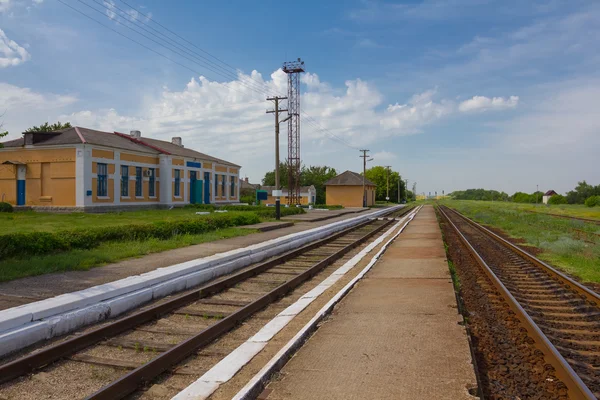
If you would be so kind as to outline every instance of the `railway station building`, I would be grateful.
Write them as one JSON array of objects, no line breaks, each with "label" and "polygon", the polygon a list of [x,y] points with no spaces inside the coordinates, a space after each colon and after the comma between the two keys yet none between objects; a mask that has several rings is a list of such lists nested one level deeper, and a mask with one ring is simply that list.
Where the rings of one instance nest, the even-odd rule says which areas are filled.
[{"label": "railway station building", "polygon": [[376,184],[357,173],[348,170],[325,182],[326,192],[326,205],[341,205],[345,207],[363,207],[363,181],[366,194],[366,205],[371,206],[375,204],[375,200]]},{"label": "railway station building", "polygon": [[171,142],[143,137],[140,131],[132,131],[128,134],[98,131],[80,127],[73,127],[54,132],[25,132],[22,138],[3,143],[4,147],[0,149],[0,199],[16,206],[25,206],[52,211],[102,211],[135,208],[159,208],[198,203],[239,203],[239,165],[185,148],[180,137],[173,137]]}]

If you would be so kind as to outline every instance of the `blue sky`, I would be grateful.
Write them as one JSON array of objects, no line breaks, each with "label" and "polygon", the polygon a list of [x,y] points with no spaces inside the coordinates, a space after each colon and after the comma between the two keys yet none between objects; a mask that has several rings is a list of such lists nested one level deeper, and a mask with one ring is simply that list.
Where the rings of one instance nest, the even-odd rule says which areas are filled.
[{"label": "blue sky", "polygon": [[[273,118],[266,114],[266,94],[285,93],[285,76],[279,69],[283,61],[303,57],[307,70],[302,83],[302,108],[310,118],[302,122],[302,158],[305,164],[331,165],[339,170],[361,170],[358,148],[370,148],[374,165],[391,165],[417,186],[417,192],[449,191],[482,186],[510,192],[552,188],[564,193],[582,179],[599,184],[600,115],[597,105],[600,94],[600,3],[593,1],[517,1],[465,0],[305,2],[298,3],[232,1],[62,0],[67,4],[103,23],[104,27],[55,0],[0,0],[0,112],[4,112],[3,123],[13,139],[29,126],[57,120],[106,131],[140,129],[142,134],[168,140],[173,136],[183,136],[184,145],[243,165],[242,174],[257,182],[273,164]],[[187,52],[175,54],[170,41],[164,48],[127,28],[166,33],[156,21],[190,42],[171,36]],[[218,64],[220,75],[206,68],[198,54]],[[133,43],[111,30],[135,39],[146,47]],[[164,54],[187,69],[154,53]],[[284,135],[281,151],[286,151]]]}]

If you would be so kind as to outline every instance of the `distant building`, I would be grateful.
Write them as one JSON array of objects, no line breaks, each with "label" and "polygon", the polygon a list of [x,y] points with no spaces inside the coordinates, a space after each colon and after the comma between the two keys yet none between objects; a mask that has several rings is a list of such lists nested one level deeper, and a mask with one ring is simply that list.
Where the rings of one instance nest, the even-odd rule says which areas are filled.
[{"label": "distant building", "polygon": [[326,192],[326,205],[341,205],[345,207],[363,207],[363,182],[366,194],[366,202],[367,206],[371,206],[375,204],[375,196],[376,184],[365,178],[360,174],[350,171],[346,171],[325,182]]},{"label": "distant building", "polygon": [[548,204],[549,199],[553,196],[558,194],[553,190],[548,190],[543,196],[543,204]]},{"label": "distant building", "polygon": [[[316,188],[312,185],[310,186],[302,186],[300,189],[300,204],[304,205],[315,204],[316,200]],[[275,191],[275,186],[262,186],[259,190],[265,190],[268,194],[268,198],[264,202],[268,204],[275,204],[275,197],[271,195],[274,189]],[[288,191],[286,188],[282,188],[282,195],[280,198],[281,205],[288,204]]]},{"label": "distant building", "polygon": [[40,207],[45,209],[104,210],[138,207],[161,207],[194,203],[239,203],[239,172],[240,166],[184,147],[180,137],[173,137],[172,142],[143,137],[139,131],[133,131],[129,134],[97,131],[80,127],[73,127],[53,132],[25,132],[22,138],[3,143],[4,148],[0,148],[0,198],[14,205]]}]

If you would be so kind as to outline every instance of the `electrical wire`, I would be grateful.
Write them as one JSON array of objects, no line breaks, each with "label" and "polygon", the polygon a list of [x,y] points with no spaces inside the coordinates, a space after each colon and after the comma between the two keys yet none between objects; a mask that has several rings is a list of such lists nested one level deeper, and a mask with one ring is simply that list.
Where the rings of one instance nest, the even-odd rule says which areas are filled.
[{"label": "electrical wire", "polygon": [[[175,50],[167,45],[165,45],[152,38],[121,22],[120,20],[111,17],[103,11],[99,10],[88,4],[82,0],[76,0],[93,10],[107,18],[132,31],[158,45],[200,66],[210,70],[217,74],[231,80],[231,78],[208,66],[202,64],[176,50]],[[255,89],[251,88],[240,81],[240,83],[249,89],[254,91],[262,95],[267,95],[268,97],[268,92],[259,92]],[[224,83],[222,83],[233,90],[237,90]],[[106,7],[104,8],[110,11],[110,8]],[[119,19],[122,18],[118,16]]]}]

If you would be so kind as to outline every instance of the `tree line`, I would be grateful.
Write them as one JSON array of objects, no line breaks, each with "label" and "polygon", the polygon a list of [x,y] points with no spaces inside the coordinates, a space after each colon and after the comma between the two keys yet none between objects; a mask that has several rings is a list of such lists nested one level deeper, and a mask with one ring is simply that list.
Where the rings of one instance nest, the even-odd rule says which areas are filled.
[{"label": "tree line", "polygon": [[[544,193],[539,191],[531,193],[517,192],[511,196],[504,192],[499,192],[495,190],[477,189],[468,189],[463,191],[455,191],[449,194],[453,199],[462,200],[504,201],[520,203],[541,203]],[[564,195],[558,194],[550,197],[548,204],[588,204],[597,202],[600,206],[600,185],[593,186],[584,181],[579,182],[576,187]]]}]

